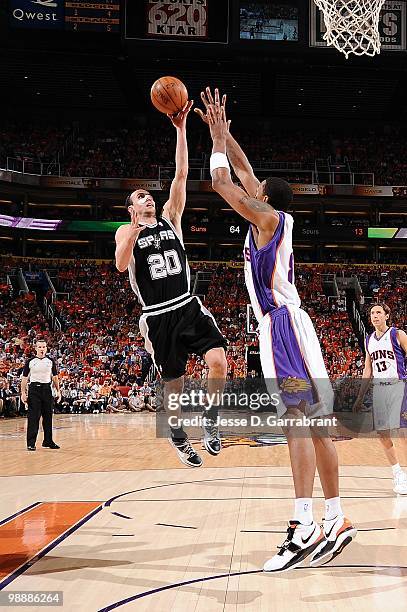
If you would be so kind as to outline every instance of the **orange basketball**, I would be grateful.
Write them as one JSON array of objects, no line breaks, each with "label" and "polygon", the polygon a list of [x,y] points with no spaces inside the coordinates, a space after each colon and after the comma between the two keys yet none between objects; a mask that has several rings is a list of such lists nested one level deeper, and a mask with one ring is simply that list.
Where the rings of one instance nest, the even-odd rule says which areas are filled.
[{"label": "orange basketball", "polygon": [[151,100],[156,109],[161,112],[167,114],[175,114],[183,108],[188,100],[188,93],[186,87],[180,80],[175,77],[169,76],[164,76],[155,81],[151,89]]}]

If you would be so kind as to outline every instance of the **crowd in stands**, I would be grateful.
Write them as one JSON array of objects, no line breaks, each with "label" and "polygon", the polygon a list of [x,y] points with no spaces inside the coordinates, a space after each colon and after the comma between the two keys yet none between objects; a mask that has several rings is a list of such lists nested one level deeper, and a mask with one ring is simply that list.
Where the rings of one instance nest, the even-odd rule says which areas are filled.
[{"label": "crowd in stands", "polygon": [[360,376],[362,369],[362,356],[357,336],[354,332],[346,310],[346,303],[341,295],[339,299],[328,299],[323,290],[322,283],[322,269],[317,267],[304,267],[298,266],[296,277],[296,285],[302,300],[302,306],[309,314],[316,328],[324,358],[331,379],[341,378],[345,376]]},{"label": "crowd in stands", "polygon": [[[60,328],[52,330],[33,293],[15,296],[7,283],[0,283],[0,416],[16,414],[19,410],[18,389],[23,363],[32,353],[32,344],[37,335],[45,336],[49,343],[49,353],[58,363],[63,400],[57,409],[66,412],[88,412],[154,411],[156,403],[155,377],[151,359],[144,348],[137,324],[140,310],[125,275],[118,274],[112,264],[76,261],[71,263],[55,263],[55,269],[49,272],[60,294],[53,303]],[[341,275],[344,269],[339,265],[338,266],[296,265],[296,284],[302,299],[302,305],[314,322],[331,379],[359,378],[363,368],[363,356],[347,312],[343,295],[328,299],[322,284],[322,274],[327,271]],[[248,376],[245,358],[246,346],[257,345],[257,335],[247,331],[246,313],[247,297],[242,268],[213,263],[192,264],[192,268],[212,273],[205,300],[229,344],[227,354],[229,380]],[[392,311],[392,322],[402,328],[407,328],[407,283],[404,267],[349,266],[345,273],[357,275],[364,292],[366,310],[373,299],[386,300]],[[192,356],[188,363],[187,374],[191,379],[207,378],[208,371],[202,357]]]},{"label": "crowd in stands", "polygon": [[[36,124],[21,122],[2,121],[0,129],[0,157],[1,167],[6,167],[7,163],[7,158],[11,158],[9,161],[9,166],[13,167],[13,159],[16,163],[16,170],[21,170],[20,162],[26,164],[25,172],[35,171],[35,164],[46,163],[50,163],[54,161],[64,143],[67,136],[72,129],[70,125],[60,126],[53,126],[46,123],[40,123]],[[32,168],[29,167],[31,162]]]},{"label": "crowd in stands", "polygon": [[[76,404],[69,402],[69,410],[75,411],[78,406],[83,411],[88,411],[90,406],[95,409],[93,400],[98,399],[98,392],[95,385],[102,387],[108,381],[112,396],[117,394],[117,401],[110,400],[100,406],[102,410],[118,411],[123,409],[123,405],[137,408],[139,390],[148,378],[152,362],[135,328],[139,311],[132,293],[126,290],[124,280],[109,266],[97,266],[89,264],[74,264],[59,267],[58,289],[70,292],[70,299],[59,299],[54,302],[56,314],[61,324],[61,331],[51,331],[49,324],[32,293],[18,296],[11,295],[8,285],[2,285],[0,307],[2,314],[0,325],[0,374],[13,388],[18,386],[22,368],[27,357],[31,354],[35,336],[42,335],[49,340],[49,354],[57,360],[62,389],[67,399],[77,400]],[[73,388],[80,396],[75,398],[70,392]],[[132,403],[128,396],[130,389],[133,396]],[[145,409],[149,409],[151,402],[147,400]]]},{"label": "crowd in stands", "polygon": [[395,129],[386,128],[385,133],[378,133],[372,130],[367,134],[361,134],[343,137],[334,141],[335,151],[333,159],[340,162],[347,157],[351,162],[352,170],[360,172],[374,172],[376,185],[405,185],[407,180],[407,145],[405,135]]},{"label": "crowd in stands", "polygon": [[[101,125],[79,124],[74,128],[69,125],[64,127],[5,123],[0,130],[0,166],[5,167],[7,157],[33,162],[52,161],[60,151],[60,162],[61,174],[69,176],[130,177],[159,179],[159,167],[168,167],[167,173],[160,177],[172,178],[174,163],[175,141],[174,127],[164,117],[152,116],[125,121],[120,124]],[[331,131],[308,129],[282,131],[272,123],[262,120],[251,122],[250,128],[239,126],[239,119],[234,122],[233,132],[256,168],[267,167],[271,162],[295,164],[298,170],[313,170],[315,159],[330,159],[332,164],[344,164],[348,159],[352,171],[359,173],[375,173],[375,183],[379,185],[407,185],[407,140],[402,129],[389,126],[379,129],[361,127],[346,133],[334,127]],[[198,160],[198,166],[211,150],[208,129],[193,115],[190,120],[193,127],[188,133],[190,158]],[[292,173],[292,167],[286,178],[295,182],[310,182],[313,174]],[[62,154],[62,148],[69,136],[73,138]]]},{"label": "crowd in stands", "polygon": [[[168,120],[160,122],[155,121],[139,126],[121,126],[117,128],[96,127],[86,130],[80,128],[73,146],[63,163],[61,173],[68,176],[123,177],[137,177],[156,180],[159,176],[159,167],[169,167],[168,178],[172,178],[173,174],[176,141],[174,128]],[[189,136],[190,157],[200,157],[203,149],[202,142],[204,135],[203,129],[190,131]],[[161,178],[167,178],[165,172]]]},{"label": "crowd in stands", "polygon": [[[10,294],[9,286],[3,284],[0,295],[3,317],[0,327],[0,374],[14,390],[18,387],[22,366],[31,353],[33,340],[38,335],[45,335],[49,340],[50,355],[57,360],[64,398],[63,406],[71,411],[130,410],[132,402],[139,403],[138,390],[152,377],[151,360],[137,331],[137,321],[140,310],[124,276],[119,275],[111,264],[98,264],[86,262],[74,262],[70,264],[61,264],[49,271],[60,294],[54,302],[56,315],[62,329],[51,331],[49,324],[32,293],[16,297]],[[346,312],[341,311],[336,303],[328,301],[322,290],[321,275],[317,269],[298,267],[297,282],[305,305],[316,324],[326,359],[333,377],[360,374],[360,353]],[[242,269],[216,264],[200,264],[198,269],[213,272],[206,294],[206,304],[211,310],[229,343],[228,354],[229,378],[239,378],[246,376],[245,350],[248,345],[257,343],[256,335],[247,333],[246,318],[247,298]],[[205,378],[207,374],[206,364],[199,356],[193,356],[188,363],[187,375],[193,378]],[[129,392],[137,396],[129,403]],[[105,396],[105,389],[109,389],[109,395]],[[115,397],[109,402],[110,395]]]},{"label": "crowd in stands", "polygon": [[375,300],[386,303],[391,308],[391,323],[401,329],[407,330],[407,280],[406,267],[402,268],[395,266],[376,266],[368,266],[359,271],[360,277],[366,286],[365,294],[373,296]]}]

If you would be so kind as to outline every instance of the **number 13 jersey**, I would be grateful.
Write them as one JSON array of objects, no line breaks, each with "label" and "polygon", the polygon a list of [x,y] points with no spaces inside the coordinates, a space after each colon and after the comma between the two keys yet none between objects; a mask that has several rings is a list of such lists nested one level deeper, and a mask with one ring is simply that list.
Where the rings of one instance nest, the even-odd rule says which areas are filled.
[{"label": "number 13 jersey", "polygon": [[372,364],[373,377],[377,379],[385,379],[390,380],[398,379],[402,380],[407,379],[405,361],[406,356],[397,338],[397,328],[393,327],[389,327],[383,335],[378,339],[375,332],[366,337],[366,350],[370,356]]},{"label": "number 13 jersey", "polygon": [[186,254],[182,240],[177,235],[175,228],[169,220],[160,216],[155,224],[145,226],[135,243],[133,251],[133,256],[128,266],[129,278],[131,286],[138,298],[144,312],[149,314],[173,310],[185,304],[191,300],[190,283],[190,271]]}]

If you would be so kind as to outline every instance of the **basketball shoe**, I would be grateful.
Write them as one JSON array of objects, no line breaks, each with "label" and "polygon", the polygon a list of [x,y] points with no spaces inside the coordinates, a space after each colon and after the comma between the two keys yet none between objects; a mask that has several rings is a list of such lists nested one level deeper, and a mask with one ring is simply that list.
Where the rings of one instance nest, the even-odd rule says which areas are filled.
[{"label": "basketball shoe", "polygon": [[310,567],[316,567],[325,564],[333,559],[342,552],[345,547],[355,538],[357,531],[348,519],[342,515],[330,521],[323,521],[323,530],[325,538],[315,551],[310,561]]},{"label": "basketball shoe", "polygon": [[407,494],[407,473],[402,470],[401,470],[394,475],[394,486],[393,491],[398,494]]},{"label": "basketball shoe", "polygon": [[181,462],[189,467],[195,468],[202,466],[203,462],[201,458],[192,446],[188,438],[175,438],[171,436],[169,439],[170,444],[174,447],[176,451]]},{"label": "basketball shoe", "polygon": [[204,446],[208,453],[215,456],[219,454],[221,450],[221,441],[219,433],[219,429],[214,419],[207,417],[204,412],[202,418],[203,438],[203,442]]},{"label": "basketball shoe", "polygon": [[309,525],[304,525],[297,521],[291,520],[287,530],[287,536],[279,551],[276,555],[266,562],[263,568],[264,572],[281,572],[293,569],[301,564],[307,556],[311,554],[321,543],[325,542],[325,537],[321,528],[318,524],[314,522]]}]

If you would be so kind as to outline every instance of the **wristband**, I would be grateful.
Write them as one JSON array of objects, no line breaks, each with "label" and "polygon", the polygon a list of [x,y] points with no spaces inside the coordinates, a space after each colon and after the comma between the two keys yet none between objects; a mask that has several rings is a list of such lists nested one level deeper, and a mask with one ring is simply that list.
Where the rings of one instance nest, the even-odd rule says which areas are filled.
[{"label": "wristband", "polygon": [[211,176],[212,176],[215,169],[220,168],[225,168],[229,170],[230,173],[230,167],[226,154],[220,152],[216,152],[211,155],[210,162],[210,170]]}]

